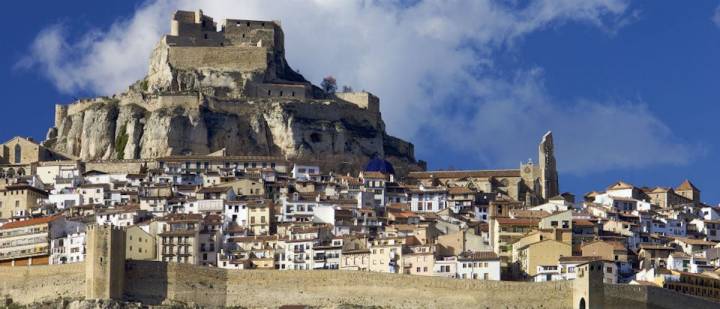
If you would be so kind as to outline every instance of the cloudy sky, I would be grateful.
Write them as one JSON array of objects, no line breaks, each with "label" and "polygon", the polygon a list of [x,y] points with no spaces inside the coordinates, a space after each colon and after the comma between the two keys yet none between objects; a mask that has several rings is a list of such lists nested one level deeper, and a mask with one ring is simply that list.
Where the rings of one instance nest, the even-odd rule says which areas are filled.
[{"label": "cloudy sky", "polygon": [[[225,18],[280,20],[285,30],[287,57],[291,65],[316,84],[327,74],[334,75],[340,84],[376,93],[381,99],[381,108],[389,133],[414,142],[418,158],[428,161],[430,168],[516,168],[521,161],[536,160],[537,143],[544,132],[552,130],[555,135],[562,189],[578,194],[602,189],[619,178],[641,186],[675,186],[687,177],[702,189],[707,203],[720,203],[716,161],[720,156],[717,118],[720,111],[720,0],[693,1],[691,6],[682,1],[581,0],[354,1],[230,1],[202,1],[204,12],[218,20]],[[19,117],[4,117],[0,125],[0,140],[20,134],[41,139],[52,122],[53,105],[76,98],[117,93],[145,74],[150,51],[161,35],[168,31],[170,14],[177,9],[196,10],[199,2],[186,0],[154,0],[146,1],[79,1],[46,3],[43,11],[30,1],[17,4],[2,22],[6,30],[0,77],[5,89],[3,112]]]}]

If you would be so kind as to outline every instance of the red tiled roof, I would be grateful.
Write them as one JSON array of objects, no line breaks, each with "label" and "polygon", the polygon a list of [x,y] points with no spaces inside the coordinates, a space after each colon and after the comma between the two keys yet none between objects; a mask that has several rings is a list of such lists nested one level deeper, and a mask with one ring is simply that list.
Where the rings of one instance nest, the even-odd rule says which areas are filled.
[{"label": "red tiled roof", "polygon": [[499,258],[495,252],[491,251],[480,251],[478,252],[465,252],[458,256],[458,260],[470,260],[474,261],[479,260],[498,260]]},{"label": "red tiled roof", "polygon": [[438,171],[416,172],[411,172],[408,174],[408,178],[420,179],[437,178],[457,178],[472,177],[479,178],[502,177],[520,177],[520,170],[516,170],[476,170],[454,171]]},{"label": "red tiled roof", "polygon": [[47,216],[49,217],[44,217],[31,219],[27,220],[12,222],[6,224],[2,226],[3,230],[23,227],[35,225],[46,224],[62,217],[63,216]]},{"label": "red tiled roof", "polygon": [[532,225],[536,225],[541,221],[537,219],[521,218],[514,219],[510,218],[496,218],[497,223],[501,225],[526,225],[524,226]]}]

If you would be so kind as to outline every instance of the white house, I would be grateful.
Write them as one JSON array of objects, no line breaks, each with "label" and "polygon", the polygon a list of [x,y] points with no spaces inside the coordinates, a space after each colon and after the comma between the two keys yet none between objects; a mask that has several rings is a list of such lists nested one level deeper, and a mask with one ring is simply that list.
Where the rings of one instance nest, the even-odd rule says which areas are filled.
[{"label": "white house", "polygon": [[299,180],[306,181],[311,180],[320,181],[320,170],[319,166],[313,165],[307,165],[295,164],[292,169],[291,174],[292,178]]},{"label": "white house", "polygon": [[415,212],[437,212],[446,208],[447,206],[447,189],[443,187],[426,187],[421,185],[416,189],[410,190],[410,202],[411,210]]},{"label": "white house", "polygon": [[69,233],[64,237],[53,239],[51,239],[51,254],[49,264],[60,264],[75,263],[84,261],[86,252],[85,246],[86,242],[86,234],[83,226],[77,226],[74,232]]},{"label": "white house", "polygon": [[493,251],[488,251],[486,252],[465,252],[457,257],[457,264],[456,268],[457,274],[456,278],[464,279],[487,280],[500,280],[500,274],[501,270],[500,263],[500,258]]}]

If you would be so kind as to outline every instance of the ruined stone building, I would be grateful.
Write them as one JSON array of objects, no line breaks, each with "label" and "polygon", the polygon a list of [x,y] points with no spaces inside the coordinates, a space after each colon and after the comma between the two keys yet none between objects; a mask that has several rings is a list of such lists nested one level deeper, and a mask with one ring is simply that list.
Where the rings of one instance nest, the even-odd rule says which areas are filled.
[{"label": "ruined stone building", "polygon": [[414,145],[387,134],[381,115],[379,98],[367,92],[326,93],[290,67],[285,57],[284,33],[279,21],[265,21],[226,19],[219,24],[199,11],[176,11],[171,18],[171,31],[160,39],[151,53],[147,76],[129,86],[127,91],[108,97],[99,97],[56,106],[54,127],[49,130],[44,146],[83,160],[151,159],[169,156],[202,156],[220,151],[229,156],[274,156],[293,159],[322,161],[325,166],[340,169],[357,168],[375,155],[393,162],[400,172],[423,169],[423,163],[414,160]]}]

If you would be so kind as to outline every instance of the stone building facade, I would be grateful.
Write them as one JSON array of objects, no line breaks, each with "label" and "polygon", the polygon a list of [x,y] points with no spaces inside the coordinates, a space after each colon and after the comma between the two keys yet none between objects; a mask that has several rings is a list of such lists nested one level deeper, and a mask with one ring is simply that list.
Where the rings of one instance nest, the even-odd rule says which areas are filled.
[{"label": "stone building facade", "polygon": [[449,187],[469,187],[485,193],[501,193],[519,202],[523,202],[527,205],[538,205],[547,201],[551,198],[559,195],[558,175],[557,171],[552,133],[548,131],[543,137],[538,150],[538,164],[531,162],[521,164],[520,169],[493,170],[430,171],[424,172],[410,172],[408,178],[427,186],[438,185]]}]

